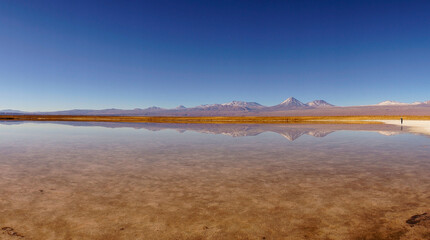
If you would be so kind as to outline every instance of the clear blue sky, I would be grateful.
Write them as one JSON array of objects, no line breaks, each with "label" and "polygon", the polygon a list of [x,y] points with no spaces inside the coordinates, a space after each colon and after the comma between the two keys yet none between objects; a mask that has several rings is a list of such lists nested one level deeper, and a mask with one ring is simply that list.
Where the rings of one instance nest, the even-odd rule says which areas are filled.
[{"label": "clear blue sky", "polygon": [[115,1],[41,1],[0,0],[0,109],[41,110],[121,108],[143,108],[155,105],[163,107],[188,106],[210,103],[220,103],[234,100],[255,101],[265,105],[275,105],[291,95],[305,102],[317,99],[324,99],[334,104],[343,106],[372,104],[389,99],[408,102],[430,100],[430,1],[303,1],[205,1]]}]

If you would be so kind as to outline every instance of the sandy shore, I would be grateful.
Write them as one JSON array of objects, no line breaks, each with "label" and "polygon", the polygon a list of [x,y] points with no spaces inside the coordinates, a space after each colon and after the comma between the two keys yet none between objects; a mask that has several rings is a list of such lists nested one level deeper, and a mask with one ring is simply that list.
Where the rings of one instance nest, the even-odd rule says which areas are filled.
[{"label": "sandy shore", "polygon": [[428,120],[404,120],[403,124],[400,123],[400,120],[377,120],[386,124],[388,124],[402,126],[407,128],[407,131],[414,133],[429,135],[430,137],[430,121]]}]

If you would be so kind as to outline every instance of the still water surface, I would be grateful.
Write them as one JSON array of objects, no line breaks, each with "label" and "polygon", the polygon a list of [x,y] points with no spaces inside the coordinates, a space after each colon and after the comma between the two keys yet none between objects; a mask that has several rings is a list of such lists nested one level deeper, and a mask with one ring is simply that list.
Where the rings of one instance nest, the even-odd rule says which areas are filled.
[{"label": "still water surface", "polygon": [[410,134],[396,126],[379,125],[218,125],[91,123],[36,123],[2,122],[0,126],[0,239],[401,239],[430,239],[430,218],[422,217],[414,224],[405,223],[414,215],[430,212],[430,137]]}]

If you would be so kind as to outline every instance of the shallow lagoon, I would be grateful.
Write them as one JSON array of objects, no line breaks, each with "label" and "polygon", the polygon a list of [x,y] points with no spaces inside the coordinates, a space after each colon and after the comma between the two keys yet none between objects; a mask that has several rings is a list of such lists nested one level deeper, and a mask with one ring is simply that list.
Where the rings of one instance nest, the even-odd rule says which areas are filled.
[{"label": "shallow lagoon", "polygon": [[413,215],[430,212],[430,137],[410,134],[396,126],[376,125],[218,125],[111,123],[33,123],[5,122],[0,125],[0,230],[0,239],[248,239],[430,239],[430,221],[424,220],[415,224],[405,223]]}]

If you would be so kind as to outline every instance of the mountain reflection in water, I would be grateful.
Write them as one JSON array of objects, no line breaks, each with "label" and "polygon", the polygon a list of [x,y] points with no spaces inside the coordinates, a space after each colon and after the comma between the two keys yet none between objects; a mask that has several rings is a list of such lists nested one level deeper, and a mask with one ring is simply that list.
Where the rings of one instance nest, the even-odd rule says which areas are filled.
[{"label": "mountain reflection in water", "polygon": [[[324,137],[336,131],[342,131],[346,130],[353,131],[373,131],[388,136],[400,134],[405,131],[398,126],[382,124],[188,124],[156,123],[131,123],[99,122],[36,122],[41,124],[48,123],[52,123],[72,126],[89,127],[123,128],[145,129],[150,131],[175,130],[181,133],[188,131],[210,134],[220,134],[235,137],[256,136],[265,132],[271,132],[276,133],[291,141],[293,141],[304,135],[307,135],[315,137]],[[24,122],[8,121],[4,121],[0,123],[9,125],[26,123]]]}]

